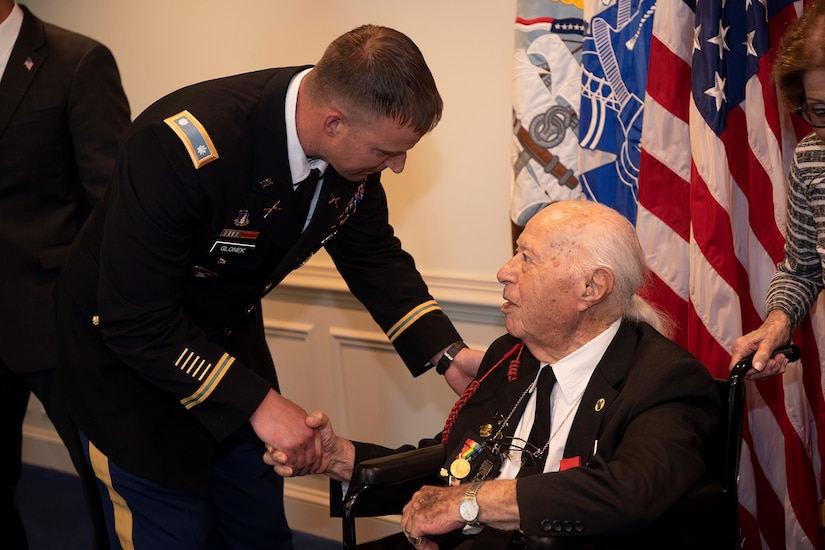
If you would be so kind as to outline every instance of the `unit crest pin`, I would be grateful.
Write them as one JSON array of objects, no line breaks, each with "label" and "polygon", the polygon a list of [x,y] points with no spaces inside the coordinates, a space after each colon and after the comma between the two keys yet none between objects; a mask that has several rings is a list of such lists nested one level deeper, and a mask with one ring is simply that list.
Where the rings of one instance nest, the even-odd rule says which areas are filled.
[{"label": "unit crest pin", "polygon": [[245,226],[249,224],[249,210],[240,210],[237,218],[233,221],[236,226],[241,227]]}]

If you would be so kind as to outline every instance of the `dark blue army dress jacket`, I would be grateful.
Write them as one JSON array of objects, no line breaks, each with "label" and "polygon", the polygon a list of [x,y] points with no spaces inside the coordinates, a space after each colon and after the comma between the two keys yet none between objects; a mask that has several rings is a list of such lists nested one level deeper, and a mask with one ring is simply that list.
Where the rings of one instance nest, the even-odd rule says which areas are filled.
[{"label": "dark blue army dress jacket", "polygon": [[460,337],[439,307],[389,225],[386,196],[377,173],[360,182],[345,181],[331,165],[325,172],[316,209],[305,231],[306,210],[295,205],[287,152],[284,105],[288,82],[306,66],[259,71],[201,83],[176,91],[149,107],[128,129],[105,203],[96,209],[77,242],[61,282],[61,323],[67,360],[59,371],[73,413],[82,431],[113,461],[137,475],[184,489],[204,490],[209,474],[209,460],[191,461],[192,456],[209,456],[215,443],[244,425],[270,387],[278,389],[274,366],[264,338],[260,299],[324,245],[354,295],[366,306],[414,375],[423,372],[430,357]]}]

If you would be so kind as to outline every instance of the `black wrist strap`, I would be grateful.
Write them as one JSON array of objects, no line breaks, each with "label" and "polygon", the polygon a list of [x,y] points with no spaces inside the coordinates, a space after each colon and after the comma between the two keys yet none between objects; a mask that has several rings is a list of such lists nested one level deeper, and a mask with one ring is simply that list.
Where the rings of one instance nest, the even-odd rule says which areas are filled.
[{"label": "black wrist strap", "polygon": [[439,360],[436,366],[436,372],[442,375],[446,372],[447,368],[451,365],[457,354],[463,349],[469,347],[462,341],[456,341],[448,347]]}]

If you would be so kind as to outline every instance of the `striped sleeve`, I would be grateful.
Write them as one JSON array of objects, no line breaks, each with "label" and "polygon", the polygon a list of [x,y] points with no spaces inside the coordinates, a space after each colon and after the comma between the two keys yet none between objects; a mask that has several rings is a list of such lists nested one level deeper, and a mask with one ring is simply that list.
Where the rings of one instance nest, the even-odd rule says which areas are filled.
[{"label": "striped sleeve", "polygon": [[795,328],[810,310],[823,287],[823,259],[821,252],[825,251],[825,185],[825,143],[812,134],[799,143],[796,149],[790,173],[790,183],[788,195],[788,218],[783,261],[778,264],[777,271],[771,280],[766,301],[766,311],[781,310],[788,315]]}]

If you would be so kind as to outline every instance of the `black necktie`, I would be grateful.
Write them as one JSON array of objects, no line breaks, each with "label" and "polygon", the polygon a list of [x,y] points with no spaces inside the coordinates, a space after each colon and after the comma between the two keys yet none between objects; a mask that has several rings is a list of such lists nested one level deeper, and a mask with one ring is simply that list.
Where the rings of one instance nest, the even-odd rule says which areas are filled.
[{"label": "black necktie", "polygon": [[293,201],[299,221],[299,233],[303,231],[304,224],[307,218],[311,202],[320,176],[320,172],[317,168],[313,168],[305,179],[298,183],[293,192]]},{"label": "black necktie", "polygon": [[[536,390],[536,405],[534,421],[522,459],[522,466],[519,472],[518,477],[542,473],[548,449],[543,449],[549,440],[551,424],[550,419],[551,403],[550,396],[556,379],[551,366],[547,365],[542,370],[538,378]],[[536,453],[543,448],[542,457],[526,456],[527,453]]]}]

